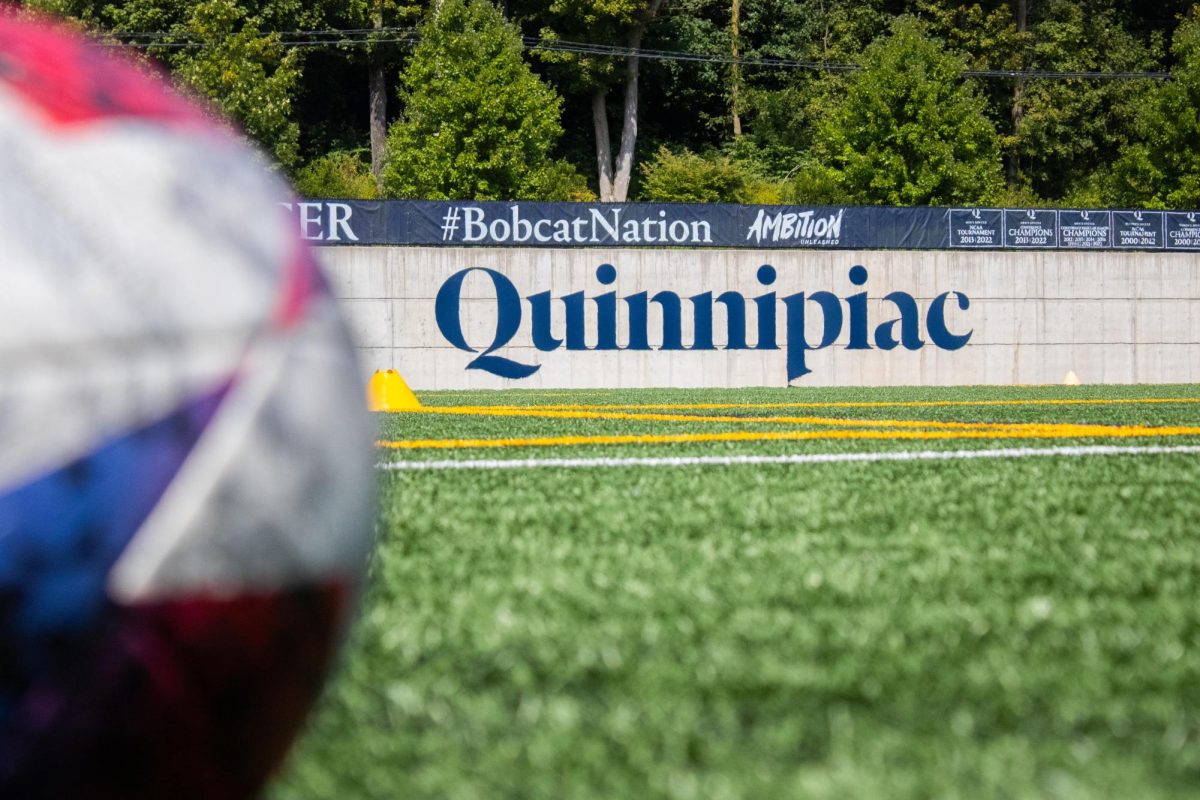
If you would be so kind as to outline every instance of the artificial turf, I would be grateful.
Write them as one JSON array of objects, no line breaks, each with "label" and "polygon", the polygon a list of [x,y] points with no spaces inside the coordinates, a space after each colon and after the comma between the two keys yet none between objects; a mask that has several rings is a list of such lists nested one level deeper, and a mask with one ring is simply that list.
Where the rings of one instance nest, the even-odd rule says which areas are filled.
[{"label": "artificial turf", "polygon": [[[338,675],[270,797],[276,800],[434,798],[646,798],[1195,797],[1200,787],[1200,455],[1174,454],[924,462],[380,472],[379,543],[361,617]],[[425,394],[427,405],[655,405],[1172,398],[1200,399],[1200,386],[912,390]],[[1004,422],[1200,425],[1200,403],[786,408],[671,412]],[[996,447],[983,441],[781,441],[380,452],[380,460],[787,453]],[[381,418],[381,440],[737,428],[738,424],[396,414]],[[1120,445],[1197,445],[1199,436],[1121,440]],[[1031,440],[1021,448],[1076,443]]]}]

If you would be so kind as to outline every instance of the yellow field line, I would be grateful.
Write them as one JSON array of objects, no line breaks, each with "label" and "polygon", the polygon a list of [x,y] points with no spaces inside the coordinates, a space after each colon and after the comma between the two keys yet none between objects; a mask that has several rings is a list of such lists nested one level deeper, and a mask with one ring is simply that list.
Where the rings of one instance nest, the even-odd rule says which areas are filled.
[{"label": "yellow field line", "polygon": [[403,450],[422,449],[508,448],[519,447],[630,444],[653,444],[817,440],[921,440],[1010,439],[1115,438],[1151,437],[1200,436],[1200,427],[1092,426],[1064,425],[1047,425],[1037,429],[982,431],[963,430],[921,431],[894,430],[890,431],[855,430],[813,431],[733,432],[630,435],[567,436],[481,439],[435,439],[380,441],[376,443],[379,448]]},{"label": "yellow field line", "polygon": [[[895,402],[873,401],[766,403],[629,404],[612,405],[592,404],[489,405],[483,407],[499,410],[617,411],[683,411],[821,408],[909,408],[964,407],[1045,406],[1090,406],[1156,404],[1200,404],[1200,398],[1144,398],[1074,399],[1054,399],[967,400],[957,401],[905,401]],[[466,406],[426,406],[425,410],[436,409],[466,408]]]},{"label": "yellow field line", "polygon": [[[609,390],[598,389],[594,390],[570,390],[556,391],[534,390],[519,390],[521,397],[573,397],[600,396],[618,394],[624,391],[619,389]],[[494,390],[480,390],[474,391],[452,390],[441,390],[423,391],[416,392],[421,399],[427,401],[447,397],[459,398],[464,397],[496,397],[498,393]]]},{"label": "yellow field line", "polygon": [[1029,425],[1033,423],[974,423],[939,421],[878,419],[852,419],[819,417],[773,416],[757,417],[618,412],[579,410],[559,410],[550,408],[473,406],[445,407],[426,407],[410,412],[427,414],[562,419],[643,421],[694,423],[735,423],[822,425],[845,427],[880,427],[990,429]]}]

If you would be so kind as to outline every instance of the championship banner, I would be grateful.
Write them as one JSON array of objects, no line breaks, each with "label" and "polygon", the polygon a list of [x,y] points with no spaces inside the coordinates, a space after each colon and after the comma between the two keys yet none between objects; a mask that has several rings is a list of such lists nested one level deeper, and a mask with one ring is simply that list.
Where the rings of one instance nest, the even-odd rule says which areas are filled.
[{"label": "championship banner", "polygon": [[1161,211],[952,208],[902,208],[846,206],[760,206],[654,203],[572,203],[312,199],[286,204],[303,238],[324,245],[448,246],[546,248],[607,247],[880,250],[1200,250],[1200,212]]}]

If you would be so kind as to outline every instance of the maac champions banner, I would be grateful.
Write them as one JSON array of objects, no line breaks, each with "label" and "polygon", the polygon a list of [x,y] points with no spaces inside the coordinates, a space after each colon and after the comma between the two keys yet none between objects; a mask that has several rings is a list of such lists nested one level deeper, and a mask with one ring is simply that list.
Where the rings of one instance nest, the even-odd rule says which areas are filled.
[{"label": "maac champions banner", "polygon": [[903,208],[839,206],[747,206],[708,204],[602,204],[520,202],[307,200],[288,205],[304,238],[327,245],[372,245],[546,247],[810,248],[927,250],[931,249],[1200,250],[1200,212],[1098,210]]}]

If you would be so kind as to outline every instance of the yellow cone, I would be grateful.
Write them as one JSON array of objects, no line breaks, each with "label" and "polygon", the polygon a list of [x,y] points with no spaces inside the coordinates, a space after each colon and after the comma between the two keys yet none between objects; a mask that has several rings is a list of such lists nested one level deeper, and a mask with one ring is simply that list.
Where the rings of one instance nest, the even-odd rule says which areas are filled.
[{"label": "yellow cone", "polygon": [[1077,386],[1081,385],[1081,381],[1073,370],[1067,372],[1063,381],[1063,385],[1068,386]]},{"label": "yellow cone", "polygon": [[421,408],[421,404],[399,373],[393,369],[374,371],[367,388],[368,410],[388,412],[417,410]]}]

